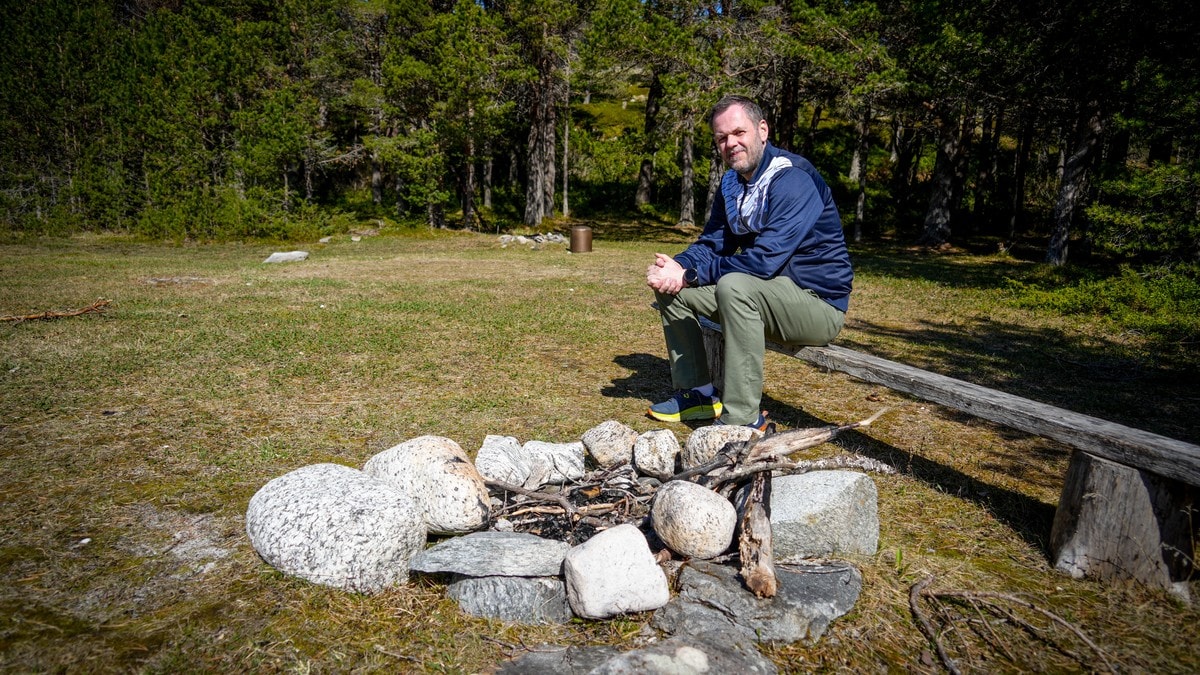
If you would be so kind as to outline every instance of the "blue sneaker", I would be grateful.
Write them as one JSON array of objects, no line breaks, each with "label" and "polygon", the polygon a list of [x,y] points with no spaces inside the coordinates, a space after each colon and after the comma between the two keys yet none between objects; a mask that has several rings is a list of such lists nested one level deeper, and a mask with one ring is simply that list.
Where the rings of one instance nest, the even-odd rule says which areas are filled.
[{"label": "blue sneaker", "polygon": [[[758,419],[748,424],[742,425],[757,429],[761,431],[766,431],[769,424],[766,411],[759,412]],[[723,426],[728,424],[719,418],[714,421],[714,426]]]},{"label": "blue sneaker", "polygon": [[722,404],[715,393],[711,396],[705,395],[695,389],[678,391],[670,400],[651,405],[646,414],[655,419],[668,422],[677,422],[689,420],[705,420],[718,418],[722,411]]}]

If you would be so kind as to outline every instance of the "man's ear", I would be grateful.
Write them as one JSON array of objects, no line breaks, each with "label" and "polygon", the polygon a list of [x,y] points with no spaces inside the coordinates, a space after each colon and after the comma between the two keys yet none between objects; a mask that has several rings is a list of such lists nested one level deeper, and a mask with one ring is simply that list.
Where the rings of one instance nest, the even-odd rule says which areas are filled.
[{"label": "man's ear", "polygon": [[767,121],[764,119],[759,121],[759,130],[764,141],[764,146],[769,136],[769,127]]}]

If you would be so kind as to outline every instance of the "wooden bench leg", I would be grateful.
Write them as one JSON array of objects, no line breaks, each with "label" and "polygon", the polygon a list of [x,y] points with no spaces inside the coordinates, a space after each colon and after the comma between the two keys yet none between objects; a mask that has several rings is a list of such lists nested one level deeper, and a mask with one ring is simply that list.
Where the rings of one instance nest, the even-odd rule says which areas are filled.
[{"label": "wooden bench leg", "polygon": [[702,333],[706,353],[708,369],[713,385],[719,390],[723,391],[724,373],[723,357],[724,351],[724,345],[723,332],[716,330],[704,329]]},{"label": "wooden bench leg", "polygon": [[1197,522],[1191,486],[1077,451],[1072,456],[1051,533],[1050,548],[1055,568],[1076,578],[1087,576],[1102,579],[1132,579],[1153,587],[1164,588],[1188,602],[1187,580],[1192,572],[1194,541]]}]

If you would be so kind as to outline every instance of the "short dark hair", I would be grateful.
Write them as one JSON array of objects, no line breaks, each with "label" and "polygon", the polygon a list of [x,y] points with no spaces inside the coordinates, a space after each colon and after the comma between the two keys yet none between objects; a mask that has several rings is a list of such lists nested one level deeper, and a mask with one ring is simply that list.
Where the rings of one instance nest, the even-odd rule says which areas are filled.
[{"label": "short dark hair", "polygon": [[732,107],[739,106],[750,120],[753,125],[757,125],[765,118],[761,108],[753,99],[738,95],[726,95],[719,100],[712,108],[709,113],[707,119],[708,124],[711,128],[714,119]]}]

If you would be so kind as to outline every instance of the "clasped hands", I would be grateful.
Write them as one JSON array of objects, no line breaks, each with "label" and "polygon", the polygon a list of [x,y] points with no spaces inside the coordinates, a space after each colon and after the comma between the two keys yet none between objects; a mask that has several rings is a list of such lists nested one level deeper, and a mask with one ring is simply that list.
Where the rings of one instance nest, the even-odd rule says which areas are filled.
[{"label": "clasped hands", "polygon": [[660,253],[656,253],[654,263],[647,268],[647,285],[656,291],[670,295],[675,295],[685,287],[684,276],[684,268],[671,257]]}]

